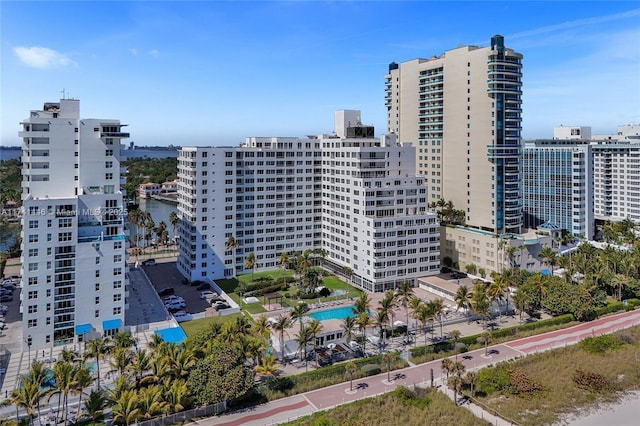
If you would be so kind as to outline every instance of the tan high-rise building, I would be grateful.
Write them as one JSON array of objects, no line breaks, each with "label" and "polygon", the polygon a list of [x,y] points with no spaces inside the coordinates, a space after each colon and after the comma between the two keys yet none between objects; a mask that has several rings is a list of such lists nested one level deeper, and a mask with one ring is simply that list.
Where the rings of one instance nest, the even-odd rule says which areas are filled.
[{"label": "tan high-rise building", "polygon": [[466,226],[498,234],[520,233],[522,229],[522,195],[521,168],[522,146],[521,133],[522,55],[504,46],[504,37],[497,35],[491,38],[489,47],[465,46],[447,51],[439,57],[434,56],[428,59],[416,59],[399,64],[391,63],[386,78],[386,105],[388,109],[388,132],[397,134],[399,142],[413,142],[417,147],[418,173],[426,178],[430,203],[442,199],[453,202],[455,208],[466,211]]}]

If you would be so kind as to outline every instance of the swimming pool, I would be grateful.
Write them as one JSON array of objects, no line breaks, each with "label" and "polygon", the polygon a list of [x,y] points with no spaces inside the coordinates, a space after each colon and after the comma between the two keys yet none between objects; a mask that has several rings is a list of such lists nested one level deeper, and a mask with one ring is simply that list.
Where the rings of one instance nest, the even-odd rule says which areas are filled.
[{"label": "swimming pool", "polygon": [[344,306],[336,308],[315,312],[311,313],[307,316],[320,321],[334,319],[343,320],[347,317],[351,316],[355,316],[352,310],[353,306]]}]

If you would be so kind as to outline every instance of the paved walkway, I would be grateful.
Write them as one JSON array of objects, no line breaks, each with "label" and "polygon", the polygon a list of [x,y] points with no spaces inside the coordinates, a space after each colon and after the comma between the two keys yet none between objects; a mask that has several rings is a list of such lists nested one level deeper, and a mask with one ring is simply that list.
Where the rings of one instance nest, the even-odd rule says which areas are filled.
[{"label": "paved walkway", "polygon": [[[365,398],[380,395],[393,390],[397,386],[430,386],[432,374],[436,385],[445,382],[445,377],[441,369],[441,359],[391,372],[392,381],[387,381],[387,373],[355,380],[353,384],[354,390],[350,391],[350,383],[346,382],[267,403],[246,410],[225,414],[221,416],[201,420],[192,424],[205,425],[266,425],[283,423],[314,412],[324,410]],[[540,352],[576,343],[585,337],[605,334],[640,324],[640,309],[610,316],[569,328],[521,339],[503,344],[492,345],[487,350],[481,349],[465,353],[457,358],[465,365],[467,371],[477,369],[500,362],[524,356],[531,353]],[[477,406],[466,404],[468,408],[478,416],[498,425],[509,425],[506,421],[497,418]]]}]

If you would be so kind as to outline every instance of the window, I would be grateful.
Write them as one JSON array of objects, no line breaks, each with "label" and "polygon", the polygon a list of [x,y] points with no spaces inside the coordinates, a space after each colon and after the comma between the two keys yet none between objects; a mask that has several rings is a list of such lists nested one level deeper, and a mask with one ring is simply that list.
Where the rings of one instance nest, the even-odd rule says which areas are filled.
[{"label": "window", "polygon": [[100,303],[100,298],[101,297],[97,296],[95,298],[95,303],[96,305]]},{"label": "window", "polygon": [[114,150],[108,149],[106,150],[105,151],[105,155],[108,156],[113,156],[113,151]]},{"label": "window", "polygon": [[37,229],[38,227],[38,221],[36,220],[29,220],[29,229]]},{"label": "window", "polygon": [[100,291],[100,283],[96,283],[95,286],[95,290],[96,292]]},{"label": "window", "polygon": [[71,241],[72,237],[72,232],[62,232],[58,234],[58,241],[60,242],[64,242]]},{"label": "window", "polygon": [[120,307],[116,307],[114,308],[113,309],[113,315],[120,315],[122,311],[122,308]]},{"label": "window", "polygon": [[105,179],[108,180],[112,180],[113,178],[113,173],[106,173],[105,175]]},{"label": "window", "polygon": [[28,285],[37,285],[38,283],[38,277],[29,277],[28,281]]},{"label": "window", "polygon": [[100,270],[96,270],[95,273],[95,277],[98,278],[100,277]]},{"label": "window", "polygon": [[37,327],[37,319],[29,319],[28,322],[28,328],[32,328]]},{"label": "window", "polygon": [[94,315],[97,319],[98,318],[100,314],[99,313],[100,311],[99,310],[95,310]]},{"label": "window", "polygon": [[37,243],[38,241],[38,235],[36,234],[30,234],[28,238],[29,243]]},{"label": "window", "polygon": [[28,256],[30,257],[34,257],[38,256],[38,250],[37,248],[33,248],[28,250]]},{"label": "window", "polygon": [[36,291],[29,291],[28,294],[28,299],[30,300],[37,299],[38,297],[38,292]]},{"label": "window", "polygon": [[117,280],[113,282],[113,287],[114,289],[118,289],[122,287],[122,281],[118,280]]},{"label": "window", "polygon": [[114,268],[113,273],[114,276],[117,276],[122,275],[122,268]]},{"label": "window", "polygon": [[34,263],[29,263],[28,266],[28,270],[31,271],[37,271],[38,269],[38,263],[36,262]]},{"label": "window", "polygon": [[113,300],[114,302],[118,302],[121,301],[122,297],[122,295],[120,294],[114,294],[113,296]]},{"label": "window", "polygon": [[28,313],[30,314],[37,313],[37,305],[29,305],[28,308]]}]

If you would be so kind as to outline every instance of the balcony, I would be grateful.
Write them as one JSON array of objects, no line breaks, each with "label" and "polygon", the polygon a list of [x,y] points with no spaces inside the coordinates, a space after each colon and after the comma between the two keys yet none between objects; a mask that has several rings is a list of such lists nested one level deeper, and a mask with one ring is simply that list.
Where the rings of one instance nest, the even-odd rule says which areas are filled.
[{"label": "balcony", "polygon": [[101,134],[101,138],[113,137],[118,138],[128,138],[130,137],[130,133],[122,132],[102,132]]}]

